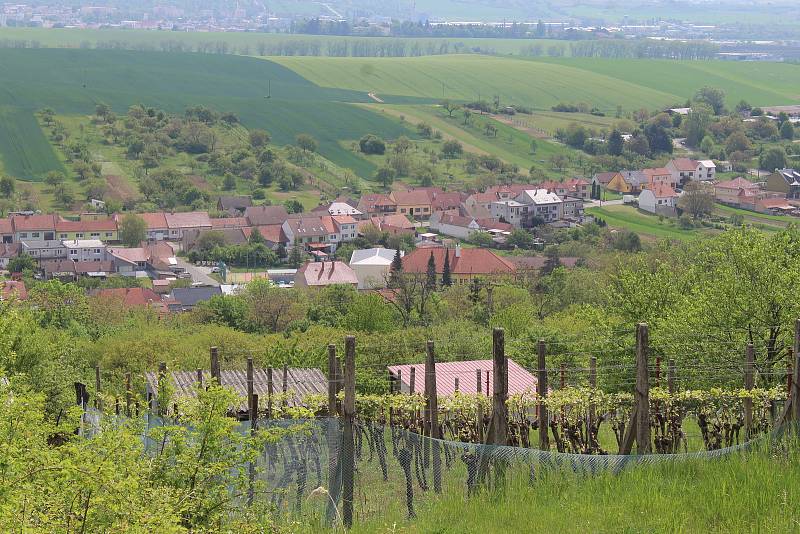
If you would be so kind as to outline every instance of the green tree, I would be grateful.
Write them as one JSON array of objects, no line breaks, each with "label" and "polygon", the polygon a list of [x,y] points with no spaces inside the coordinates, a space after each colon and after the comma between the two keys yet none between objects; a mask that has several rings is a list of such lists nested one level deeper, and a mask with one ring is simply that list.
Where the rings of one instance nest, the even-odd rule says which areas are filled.
[{"label": "green tree", "polygon": [[147,236],[147,224],[143,218],[134,214],[127,214],[121,219],[119,226],[119,238],[123,245],[130,247],[138,247],[142,241],[145,241]]},{"label": "green tree", "polygon": [[64,174],[58,171],[49,171],[44,178],[44,182],[50,186],[54,187],[64,182],[65,178]]},{"label": "green tree", "polygon": [[436,265],[433,253],[433,251],[431,251],[428,261],[426,271],[426,288],[431,291],[435,291],[437,287],[437,278]]},{"label": "green tree", "polygon": [[391,185],[395,178],[396,172],[394,168],[387,166],[383,166],[376,171],[375,178],[382,183],[383,187],[387,188]]},{"label": "green tree", "polygon": [[608,140],[608,153],[613,156],[619,156],[623,154],[624,141],[622,136],[618,129],[614,129],[611,133]]},{"label": "green tree", "polygon": [[223,179],[223,189],[227,191],[235,190],[236,186],[236,177],[230,173],[226,173]]},{"label": "green tree", "polygon": [[710,215],[714,208],[715,203],[714,190],[696,182],[691,182],[685,188],[684,193],[679,199],[678,206],[695,219]]},{"label": "green tree", "polygon": [[702,105],[698,105],[689,113],[683,121],[682,125],[687,144],[694,147],[698,146],[706,134],[708,126],[711,121],[711,113],[710,109]]},{"label": "green tree", "polygon": [[7,270],[12,273],[32,272],[37,269],[37,264],[35,259],[27,253],[24,253],[12,258],[8,261]]},{"label": "green tree", "polygon": [[452,281],[451,268],[449,257],[449,248],[447,248],[445,254],[443,269],[442,280],[442,287],[451,287],[453,283]]},{"label": "green tree", "polygon": [[787,140],[793,140],[795,136],[795,129],[792,123],[788,120],[785,120],[781,126],[780,131],[781,138]]},{"label": "green tree", "polygon": [[697,91],[694,100],[697,102],[703,103],[711,107],[715,115],[721,115],[725,110],[725,93],[722,89],[706,86]]},{"label": "green tree", "polygon": [[770,147],[762,153],[759,159],[759,166],[761,170],[772,171],[785,168],[787,164],[787,159],[785,150],[781,147]]},{"label": "green tree", "polygon": [[742,131],[735,131],[726,139],[726,151],[729,155],[734,152],[746,152],[752,148],[751,142]]},{"label": "green tree", "polygon": [[515,228],[511,233],[507,240],[507,244],[523,249],[529,249],[533,247],[533,236],[531,233],[519,228]]},{"label": "green tree", "polygon": [[400,248],[398,247],[395,252],[393,259],[390,265],[390,270],[389,275],[388,286],[394,288],[398,286],[398,278],[401,276],[403,269],[402,257]]},{"label": "green tree", "polygon": [[252,148],[259,149],[269,144],[271,140],[271,136],[267,131],[260,129],[255,129],[249,131],[249,141]]},{"label": "green tree", "polygon": [[706,135],[703,139],[700,145],[700,150],[707,155],[709,155],[714,151],[715,145],[714,140],[710,135]]},{"label": "green tree", "polygon": [[318,148],[318,143],[316,139],[310,135],[306,134],[298,134],[295,140],[297,146],[306,152],[316,152]]},{"label": "green tree", "polygon": [[449,117],[452,118],[454,112],[461,108],[459,105],[449,100],[445,99],[439,104],[443,109],[448,112]]},{"label": "green tree", "polygon": [[456,158],[460,157],[463,153],[463,146],[459,141],[455,140],[448,140],[443,143],[441,151],[443,156],[449,159]]},{"label": "green tree", "polygon": [[0,194],[5,198],[11,198],[16,190],[16,181],[13,177],[6,175],[2,175],[0,178]]}]

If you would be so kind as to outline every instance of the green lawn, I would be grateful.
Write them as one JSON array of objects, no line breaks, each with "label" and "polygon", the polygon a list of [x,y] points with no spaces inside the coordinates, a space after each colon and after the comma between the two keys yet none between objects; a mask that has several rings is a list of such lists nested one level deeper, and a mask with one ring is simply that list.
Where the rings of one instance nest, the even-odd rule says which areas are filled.
[{"label": "green lawn", "polygon": [[677,227],[674,219],[666,218],[661,222],[655,215],[647,215],[633,207],[627,206],[613,205],[615,206],[595,207],[586,209],[586,213],[600,217],[611,227],[625,229],[632,231],[643,236],[681,240],[690,240],[709,234],[709,230],[701,229],[684,230]]},{"label": "green lawn", "polygon": [[715,204],[715,211],[727,216],[736,214],[741,215],[746,218],[758,222],[762,222],[766,224],[773,223],[784,223],[776,225],[782,227],[790,223],[797,223],[799,218],[788,216],[783,216],[764,214],[742,209],[732,207],[721,204]]},{"label": "green lawn", "polygon": [[35,116],[31,113],[12,105],[0,105],[0,153],[2,157],[0,168],[8,175],[33,181],[40,181],[48,171],[53,170],[63,171],[63,167],[37,122]]}]

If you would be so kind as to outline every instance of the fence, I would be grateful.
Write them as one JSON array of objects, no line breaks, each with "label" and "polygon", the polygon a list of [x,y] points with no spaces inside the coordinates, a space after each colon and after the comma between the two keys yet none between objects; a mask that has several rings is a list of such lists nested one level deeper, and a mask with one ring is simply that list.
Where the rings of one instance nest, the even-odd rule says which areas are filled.
[{"label": "fence", "polygon": [[[471,494],[480,488],[501,485],[508,476],[523,476],[534,482],[541,470],[564,469],[590,474],[645,463],[719,457],[780,437],[787,425],[800,420],[800,320],[796,321],[792,354],[795,362],[784,393],[754,388],[754,348],[751,342],[743,349],[743,388],[718,402],[712,397],[675,391],[678,371],[673,360],[666,363],[666,388],[661,388],[662,361],[650,362],[649,331],[646,324],[637,324],[633,391],[610,397],[596,389],[598,373],[597,358],[591,357],[588,370],[588,394],[579,399],[565,395],[579,390],[567,387],[567,366],[547,369],[547,343],[541,339],[537,345],[536,391],[523,400],[509,396],[509,371],[504,330],[495,328],[492,339],[491,397],[483,396],[483,374],[476,374],[476,395],[461,395],[459,377],[453,377],[455,394],[444,398],[437,394],[447,376],[437,375],[436,344],[431,340],[425,345],[424,395],[356,396],[356,337],[346,337],[341,362],[335,345],[328,345],[327,395],[310,406],[321,416],[311,422],[309,432],[287,436],[271,446],[248,469],[252,489],[247,505],[256,495],[269,494],[275,513],[348,526],[376,515],[385,515],[392,504],[411,518],[427,500],[449,490]],[[253,387],[252,359],[248,360],[247,421],[241,431],[291,424],[288,419],[258,418],[261,413],[270,413],[279,396],[269,387],[265,412]],[[690,409],[694,409],[706,451],[680,453],[683,424]],[[611,423],[618,451],[610,455],[602,445],[598,430],[604,420]],[[129,374],[126,378],[125,413],[131,417],[139,408],[132,406]],[[217,350],[211,349],[211,379],[219,382],[220,368]],[[75,384],[79,404],[89,405],[85,385]],[[551,387],[549,382],[555,371],[560,388]],[[166,365],[159,368],[159,384],[166,376]],[[467,417],[453,416],[457,409],[466,409]],[[149,407],[162,415],[164,408],[153,403]],[[100,391],[100,373],[97,369],[95,388]],[[396,389],[398,376],[388,378]],[[285,368],[282,391],[287,390]],[[120,414],[119,400],[114,409]]]}]

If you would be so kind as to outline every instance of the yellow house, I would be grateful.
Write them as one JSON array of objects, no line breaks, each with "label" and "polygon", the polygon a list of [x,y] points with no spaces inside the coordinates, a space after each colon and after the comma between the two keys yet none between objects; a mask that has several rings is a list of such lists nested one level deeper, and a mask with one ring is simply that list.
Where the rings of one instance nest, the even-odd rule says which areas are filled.
[{"label": "yellow house", "polygon": [[72,221],[62,220],[57,222],[55,230],[56,238],[60,240],[97,239],[106,242],[114,242],[119,240],[118,227],[116,221],[109,218],[99,220],[90,220]]},{"label": "yellow house", "polygon": [[639,193],[648,182],[646,175],[641,171],[622,171],[617,173],[616,173],[608,184],[607,189],[621,193]]},{"label": "yellow house", "polygon": [[391,193],[390,197],[397,205],[397,213],[403,215],[411,216],[416,219],[426,219],[430,217],[431,213],[432,205],[430,197],[425,190],[411,190],[409,191],[395,191]]}]

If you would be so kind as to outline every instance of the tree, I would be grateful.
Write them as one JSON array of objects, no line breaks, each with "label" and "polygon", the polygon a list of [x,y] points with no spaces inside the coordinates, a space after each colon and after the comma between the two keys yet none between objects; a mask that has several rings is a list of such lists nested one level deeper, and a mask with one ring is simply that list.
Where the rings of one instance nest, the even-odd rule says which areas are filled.
[{"label": "tree", "polygon": [[425,282],[427,290],[435,291],[437,287],[437,280],[436,265],[433,253],[431,250],[427,265],[426,274],[426,282]]},{"label": "tree", "polygon": [[787,162],[786,151],[781,147],[771,147],[762,153],[759,159],[759,165],[760,169],[772,172],[777,169],[781,169],[786,168]]},{"label": "tree", "polygon": [[707,155],[709,155],[714,151],[715,145],[714,140],[710,135],[706,135],[703,139],[700,145],[700,150]]},{"label": "tree", "polygon": [[568,162],[568,158],[565,154],[556,153],[549,158],[549,162],[552,168],[558,171],[563,171],[566,166]]},{"label": "tree", "polygon": [[461,108],[459,105],[449,100],[443,100],[440,105],[444,110],[448,112],[450,118],[452,118],[454,112]]},{"label": "tree", "polygon": [[449,248],[447,248],[445,254],[443,269],[442,280],[442,287],[448,287],[452,286],[451,268],[449,258]]},{"label": "tree", "polygon": [[368,134],[360,139],[359,144],[360,151],[365,154],[372,155],[384,155],[386,147],[384,140],[372,134]]},{"label": "tree", "polygon": [[427,123],[422,122],[417,124],[417,131],[420,136],[426,139],[430,139],[433,135],[433,128]]},{"label": "tree", "polygon": [[99,118],[104,119],[110,114],[111,110],[110,106],[104,103],[98,103],[95,107],[95,115]]},{"label": "tree", "polygon": [[390,270],[389,275],[388,286],[393,288],[397,286],[399,281],[398,278],[402,273],[403,269],[402,258],[401,252],[399,246],[396,251],[392,261],[390,265]]},{"label": "tree", "polygon": [[79,179],[82,181],[90,177],[93,173],[92,167],[88,164],[82,161],[78,161],[72,166]]},{"label": "tree", "polygon": [[725,109],[725,93],[722,89],[706,86],[697,91],[694,98],[696,102],[700,102],[706,104],[713,109],[714,115],[719,115],[723,113]]},{"label": "tree", "polygon": [[614,129],[611,133],[608,140],[608,153],[613,156],[619,156],[623,154],[624,141],[622,136],[618,129]]},{"label": "tree", "polygon": [[65,181],[65,177],[62,172],[56,171],[50,171],[45,175],[44,182],[53,187],[57,186]]},{"label": "tree", "polygon": [[443,156],[449,159],[456,158],[460,157],[463,153],[463,146],[459,141],[455,140],[448,140],[443,143],[441,151]]},{"label": "tree", "polygon": [[752,147],[749,138],[741,131],[735,131],[726,139],[726,152],[729,154],[735,152],[744,152],[750,150]]},{"label": "tree", "polygon": [[690,182],[685,188],[684,194],[679,199],[678,206],[692,216],[692,218],[697,219],[711,214],[714,208],[715,201],[714,190],[696,182]]},{"label": "tree", "polygon": [[223,190],[230,191],[236,189],[236,177],[230,173],[226,173],[223,180]]},{"label": "tree", "polygon": [[386,166],[380,168],[376,171],[375,178],[382,183],[383,187],[387,188],[391,185],[395,178],[396,172],[394,168]]},{"label": "tree", "polygon": [[266,131],[262,129],[255,129],[249,131],[249,141],[252,148],[259,149],[269,144],[271,140],[270,134]]},{"label": "tree", "polygon": [[507,240],[507,244],[523,249],[530,249],[533,245],[533,236],[531,233],[519,228],[515,228],[511,233]]},{"label": "tree", "polygon": [[12,273],[32,272],[37,269],[37,264],[35,258],[24,252],[19,255],[10,259],[7,266],[7,270]]},{"label": "tree", "polygon": [[63,206],[69,208],[74,201],[74,195],[71,190],[67,185],[62,183],[55,187],[53,193],[56,200]]},{"label": "tree", "polygon": [[631,152],[638,155],[643,156],[648,156],[650,153],[650,146],[647,137],[644,135],[638,134],[634,134],[626,143],[626,148]]},{"label": "tree", "polygon": [[785,120],[781,126],[780,131],[781,138],[787,140],[793,140],[795,136],[795,129],[792,123],[788,120]]},{"label": "tree", "polygon": [[6,175],[0,176],[0,194],[5,198],[10,198],[14,193],[16,189],[16,181],[13,177]]},{"label": "tree", "polygon": [[307,134],[300,134],[296,136],[296,145],[304,151],[307,152],[316,152],[318,148],[318,144],[317,140],[313,137]]},{"label": "tree", "polygon": [[301,202],[296,199],[288,199],[284,202],[284,206],[289,214],[294,214],[301,213],[304,211],[304,207]]},{"label": "tree", "polygon": [[673,151],[673,140],[671,135],[668,130],[656,124],[650,124],[645,127],[644,133],[648,141],[651,151],[658,153],[664,153],[671,154]]},{"label": "tree", "polygon": [[682,125],[687,144],[694,147],[698,146],[706,134],[706,130],[711,121],[710,109],[705,106],[698,105],[689,113],[683,121]]},{"label": "tree", "polygon": [[392,147],[393,152],[396,154],[402,154],[408,151],[411,147],[411,141],[405,136],[401,136],[397,138]]},{"label": "tree", "polygon": [[134,214],[127,214],[121,219],[119,227],[119,239],[125,246],[132,247],[137,247],[142,241],[146,240],[147,234],[147,224],[143,218]]}]

